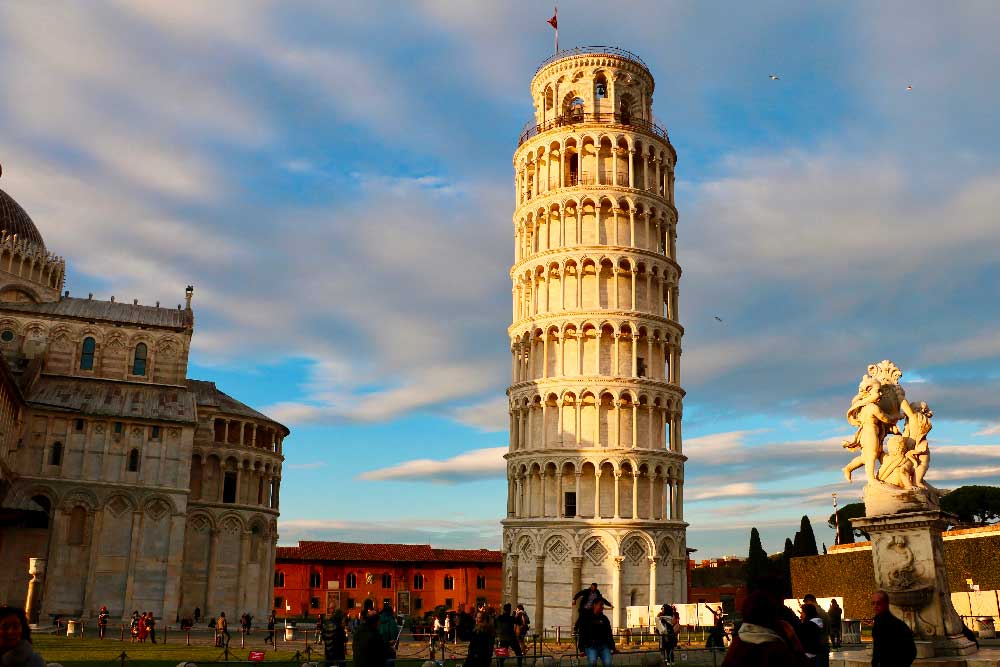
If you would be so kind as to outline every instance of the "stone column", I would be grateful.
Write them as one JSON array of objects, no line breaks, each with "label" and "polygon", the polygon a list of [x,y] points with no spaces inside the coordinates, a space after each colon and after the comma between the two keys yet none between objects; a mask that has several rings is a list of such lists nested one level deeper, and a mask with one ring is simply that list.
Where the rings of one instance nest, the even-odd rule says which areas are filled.
[{"label": "stone column", "polygon": [[614,511],[613,516],[616,520],[620,518],[620,485],[621,471],[614,471]]},{"label": "stone column", "polygon": [[516,605],[519,598],[519,570],[518,566],[519,556],[518,554],[512,554],[510,557],[511,565],[510,563],[511,581],[510,601],[512,606]]},{"label": "stone column", "polygon": [[42,602],[42,594],[46,564],[46,558],[29,558],[29,574],[32,577],[29,582],[27,596],[25,606],[25,612],[28,618],[29,624],[39,624],[39,614]]},{"label": "stone column", "polygon": [[656,558],[648,557],[649,569],[649,606],[652,607],[656,605],[657,589],[657,562]]},{"label": "stone column", "polygon": [[594,518],[600,518],[601,514],[600,513],[601,506],[600,499],[600,485],[601,471],[595,469],[595,483],[594,506]]},{"label": "stone column", "polygon": [[104,512],[98,512],[91,510],[89,516],[91,529],[90,538],[90,550],[87,569],[84,597],[84,601],[83,616],[89,616],[94,609],[92,597],[96,575],[96,567],[100,543],[101,528]]},{"label": "stone column", "polygon": [[536,559],[535,584],[535,597],[536,601],[535,618],[536,628],[540,629],[544,628],[544,569],[545,555],[538,555]]},{"label": "stone column", "polygon": [[131,545],[126,567],[126,584],[123,608],[123,613],[127,613],[127,610],[133,607],[133,601],[135,578],[136,563],[139,555],[139,547],[142,541],[142,528],[144,513],[140,510],[136,510],[132,516]]},{"label": "stone column", "polygon": [[638,485],[639,475],[638,471],[634,470],[632,472],[633,481],[631,517],[633,520],[638,519]]},{"label": "stone column", "polygon": [[582,574],[583,556],[574,556],[572,559],[572,594],[575,594],[582,589]]},{"label": "stone column", "polygon": [[577,470],[575,473],[575,494],[576,496],[575,517],[583,516],[581,511],[582,507],[581,486],[582,471]]},{"label": "stone column", "polygon": [[621,569],[624,557],[618,556],[613,558],[613,571],[612,594],[613,600],[612,604],[614,605],[612,623],[613,627],[622,628],[626,620],[626,614],[623,614],[622,603]]},{"label": "stone column", "polygon": [[220,530],[214,527],[211,532],[207,570],[207,578],[206,595],[204,616],[217,615],[219,610],[215,609],[215,599],[213,594],[215,589],[213,582],[217,581],[216,569],[219,547]]},{"label": "stone column", "polygon": [[249,531],[242,531],[240,537],[240,559],[238,563],[237,590],[236,603],[238,609],[233,611],[245,609],[246,591],[248,572],[247,572],[249,561],[249,543],[250,535]]}]

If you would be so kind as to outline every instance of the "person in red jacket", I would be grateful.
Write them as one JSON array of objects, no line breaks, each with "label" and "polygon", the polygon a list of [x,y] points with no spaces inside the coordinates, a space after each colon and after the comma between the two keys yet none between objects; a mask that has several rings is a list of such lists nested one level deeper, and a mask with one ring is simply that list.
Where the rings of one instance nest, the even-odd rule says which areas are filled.
[{"label": "person in red jacket", "polygon": [[790,625],[781,619],[779,604],[768,594],[758,591],[747,597],[742,608],[743,623],[736,633],[723,661],[722,667],[804,667],[808,665],[805,654]]}]

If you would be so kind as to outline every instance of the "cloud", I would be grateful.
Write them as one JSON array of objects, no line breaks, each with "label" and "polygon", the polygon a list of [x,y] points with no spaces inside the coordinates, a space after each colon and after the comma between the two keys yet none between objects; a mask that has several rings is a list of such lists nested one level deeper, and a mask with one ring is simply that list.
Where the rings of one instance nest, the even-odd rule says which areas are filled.
[{"label": "cloud", "polygon": [[504,457],[508,448],[505,446],[472,450],[444,460],[418,459],[408,461],[389,467],[362,473],[358,478],[370,481],[387,481],[392,480],[415,481],[428,481],[437,483],[452,484],[459,482],[500,477],[504,477],[506,472],[506,463]]},{"label": "cloud", "polygon": [[972,435],[976,436],[987,436],[1000,435],[1000,423],[994,423],[983,428],[977,431]]},{"label": "cloud", "polygon": [[484,432],[497,432],[509,430],[508,401],[504,396],[498,396],[479,403],[458,407],[451,410],[450,415],[458,422],[478,429]]},{"label": "cloud", "polygon": [[292,546],[299,540],[318,540],[360,542],[370,542],[376,534],[380,542],[393,543],[420,543],[439,548],[500,548],[499,516],[495,518],[474,519],[443,516],[427,519],[409,517],[397,520],[372,520],[300,519],[288,518],[283,514],[278,523],[281,544]]}]

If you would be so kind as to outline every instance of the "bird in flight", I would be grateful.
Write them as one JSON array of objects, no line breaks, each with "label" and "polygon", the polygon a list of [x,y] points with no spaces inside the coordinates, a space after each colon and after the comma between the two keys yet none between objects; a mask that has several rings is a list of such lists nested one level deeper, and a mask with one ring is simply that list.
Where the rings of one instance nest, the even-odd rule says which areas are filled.
[{"label": "bird in flight", "polygon": [[908,91],[912,91],[913,89],[912,85],[907,85],[906,90]]},{"label": "bird in flight", "polygon": [[719,322],[723,322],[722,318],[715,316],[714,319]]},{"label": "bird in flight", "polygon": [[775,74],[770,74],[769,77],[769,79],[773,81],[777,81],[780,80],[779,76]]}]

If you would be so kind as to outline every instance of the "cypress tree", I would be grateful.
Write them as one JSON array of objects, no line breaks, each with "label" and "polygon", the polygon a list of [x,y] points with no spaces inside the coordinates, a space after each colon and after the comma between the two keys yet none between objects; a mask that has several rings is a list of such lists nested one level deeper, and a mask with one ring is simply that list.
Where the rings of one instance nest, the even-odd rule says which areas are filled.
[{"label": "cypress tree", "polygon": [[803,515],[801,522],[799,534],[797,535],[796,552],[796,556],[814,556],[819,554],[814,533],[808,515]]},{"label": "cypress tree", "polygon": [[751,532],[748,560],[746,567],[746,575],[748,587],[753,587],[757,579],[767,573],[769,563],[766,551],[763,549],[759,533],[755,526]]}]

